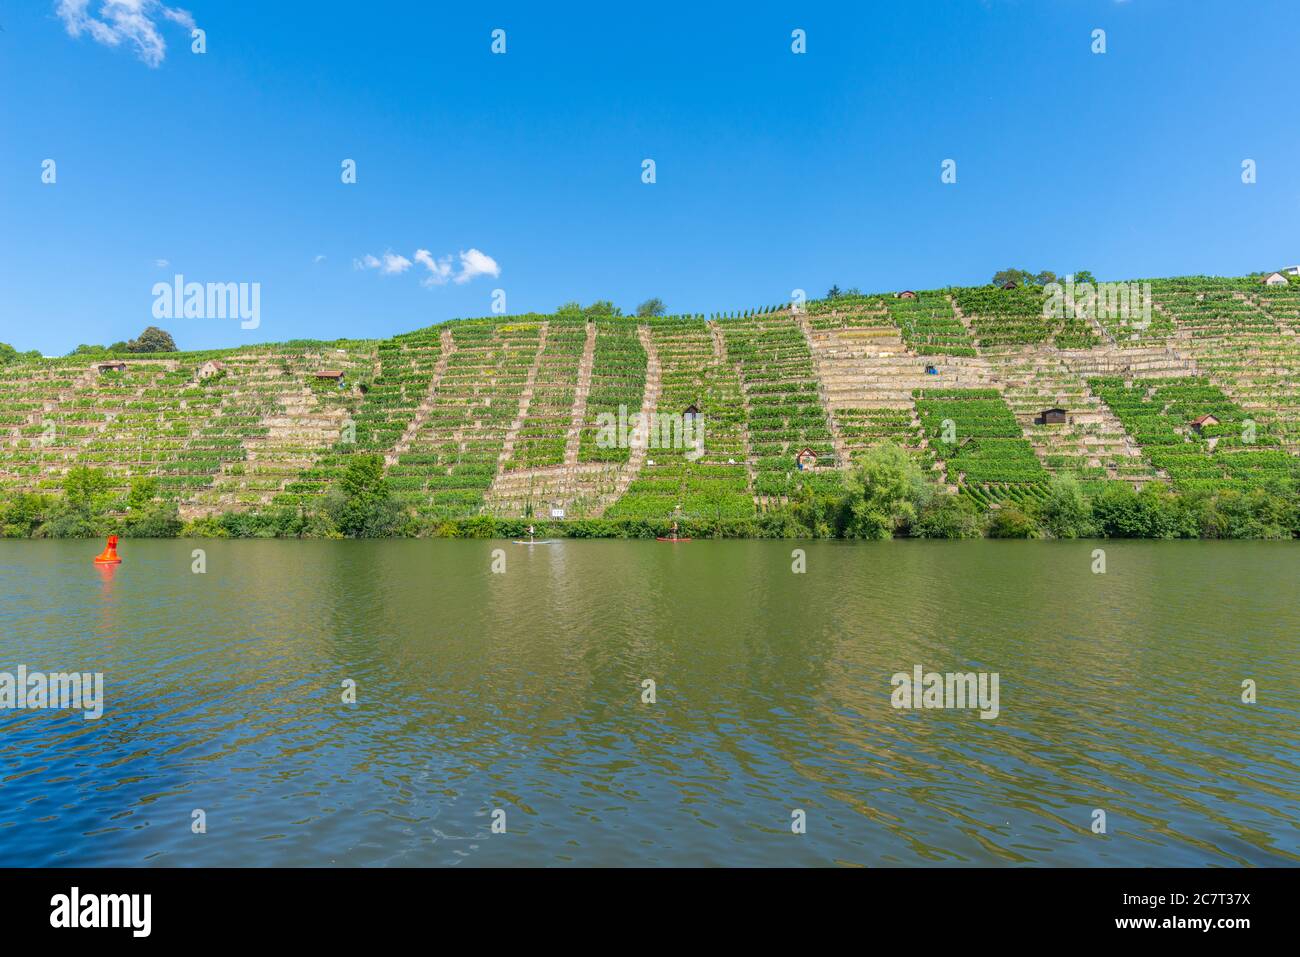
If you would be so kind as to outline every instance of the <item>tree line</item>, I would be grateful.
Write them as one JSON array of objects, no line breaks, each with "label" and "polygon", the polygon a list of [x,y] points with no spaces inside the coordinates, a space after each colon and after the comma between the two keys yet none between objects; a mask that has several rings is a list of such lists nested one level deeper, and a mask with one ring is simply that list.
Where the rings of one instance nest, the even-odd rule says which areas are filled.
[{"label": "tree line", "polygon": [[[751,518],[730,520],[688,515],[678,516],[680,534],[693,537],[889,539],[903,537],[942,539],[1002,538],[1290,539],[1300,537],[1300,493],[1294,483],[1281,480],[1243,491],[1234,489],[1177,493],[1156,482],[1138,491],[1126,482],[1111,482],[1091,496],[1070,476],[1054,475],[1045,498],[984,510],[964,494],[948,492],[930,481],[908,451],[888,443],[865,453],[838,487],[816,492],[806,485],[784,506],[769,509]],[[128,537],[268,537],[337,538],[445,537],[479,538],[518,537],[534,523],[543,535],[582,538],[648,538],[666,534],[673,519],[584,519],[552,521],[482,515],[461,519],[416,516],[397,497],[386,479],[380,455],[355,455],[337,484],[311,508],[273,507],[259,512],[232,513],[182,522],[175,502],[160,497],[156,478],[133,478],[127,492],[115,491],[104,471],[79,465],[65,475],[61,496],[19,492],[0,498],[0,536],[11,538],[95,538],[114,533]]]}]

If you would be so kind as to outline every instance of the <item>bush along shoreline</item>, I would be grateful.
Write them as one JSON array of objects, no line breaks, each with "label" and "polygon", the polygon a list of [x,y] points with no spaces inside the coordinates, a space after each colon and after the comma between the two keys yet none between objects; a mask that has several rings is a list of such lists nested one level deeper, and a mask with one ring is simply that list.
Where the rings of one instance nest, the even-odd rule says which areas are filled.
[{"label": "bush along shoreline", "polygon": [[[1078,539],[1082,538],[1282,540],[1300,538],[1300,490],[1294,482],[1276,480],[1246,490],[1228,489],[1177,492],[1154,482],[1137,491],[1127,482],[1112,482],[1091,496],[1070,476],[1053,476],[1042,498],[988,509],[965,494],[947,492],[931,482],[903,448],[883,444],[864,455],[839,483],[806,487],[787,503],[745,519],[706,519],[683,514],[677,519],[679,536],[697,539],[809,539],[879,540],[893,538],[964,539]],[[510,539],[527,537],[531,525],[537,537],[649,539],[670,534],[673,519],[615,518],[542,519],[481,516],[441,519],[414,514],[393,494],[379,455],[355,455],[337,484],[314,509],[274,508],[258,512],[235,512],[183,521],[174,502],[160,497],[156,479],[135,478],[126,494],[112,491],[108,476],[98,469],[77,466],[64,475],[62,494],[0,494],[0,538],[100,538],[113,533],[125,538],[286,538],[341,539],[429,538]]]}]

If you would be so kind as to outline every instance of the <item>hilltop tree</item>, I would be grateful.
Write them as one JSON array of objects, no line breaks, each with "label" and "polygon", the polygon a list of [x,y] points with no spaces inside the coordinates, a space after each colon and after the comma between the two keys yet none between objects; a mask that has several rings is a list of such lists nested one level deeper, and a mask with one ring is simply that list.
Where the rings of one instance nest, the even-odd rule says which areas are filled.
[{"label": "hilltop tree", "polygon": [[604,318],[614,318],[621,317],[623,314],[621,309],[608,300],[597,300],[583,310],[584,315],[589,319]]},{"label": "hilltop tree", "polygon": [[636,310],[636,317],[643,318],[662,316],[666,313],[666,308],[663,300],[657,297],[654,297],[645,301],[638,306]]},{"label": "hilltop tree", "polygon": [[582,317],[590,321],[599,318],[617,318],[623,315],[621,309],[608,300],[598,300],[584,308],[576,301],[568,301],[557,308],[556,314],[561,316]]},{"label": "hilltop tree", "polygon": [[1025,270],[1014,268],[1008,268],[999,271],[992,276],[991,284],[1000,287],[1005,285],[1009,282],[1013,282],[1019,285],[1024,285],[1033,281],[1033,274]]},{"label": "hilltop tree", "polygon": [[25,353],[19,353],[11,344],[0,342],[0,366],[8,364],[22,358],[39,358],[40,354],[37,350],[32,350]]},{"label": "hilltop tree", "polygon": [[171,335],[157,326],[149,326],[135,339],[131,340],[125,344],[125,351],[132,353],[153,353],[174,352],[179,351]]},{"label": "hilltop tree", "polygon": [[1026,270],[1014,268],[1007,268],[995,273],[991,281],[992,285],[1002,287],[1008,282],[1013,282],[1020,286],[1044,286],[1050,283],[1058,281],[1058,276],[1051,270],[1042,270],[1036,273]]},{"label": "hilltop tree", "polygon": [[1077,270],[1073,275],[1076,283],[1081,284],[1085,283],[1096,284],[1096,280],[1091,270]]}]

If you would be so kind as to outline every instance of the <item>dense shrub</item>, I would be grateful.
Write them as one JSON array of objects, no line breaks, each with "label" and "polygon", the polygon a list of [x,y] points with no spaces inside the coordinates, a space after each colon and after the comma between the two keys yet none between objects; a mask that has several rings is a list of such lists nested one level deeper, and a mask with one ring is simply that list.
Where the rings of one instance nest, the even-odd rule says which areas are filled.
[{"label": "dense shrub", "polygon": [[886,444],[870,450],[858,460],[858,464],[845,480],[845,495],[842,501],[837,532],[842,538],[888,539],[912,522],[932,493],[919,467],[906,451],[894,445]]},{"label": "dense shrub", "polygon": [[379,538],[401,536],[409,518],[393,494],[384,475],[384,458],[376,454],[354,456],[336,485],[327,495],[322,512],[339,536],[354,538]]},{"label": "dense shrub", "polygon": [[1035,507],[1036,514],[1045,532],[1054,538],[1067,539],[1087,537],[1095,533],[1090,505],[1078,483],[1072,476],[1053,476],[1049,484],[1048,496]]},{"label": "dense shrub", "polygon": [[1027,539],[1041,537],[1041,530],[1033,518],[1014,506],[1006,506],[992,512],[988,524],[987,531],[988,537],[998,539]]},{"label": "dense shrub", "polygon": [[912,536],[920,538],[951,539],[973,539],[982,537],[984,526],[983,518],[970,499],[962,495],[943,494],[934,496],[921,510],[910,528]]}]

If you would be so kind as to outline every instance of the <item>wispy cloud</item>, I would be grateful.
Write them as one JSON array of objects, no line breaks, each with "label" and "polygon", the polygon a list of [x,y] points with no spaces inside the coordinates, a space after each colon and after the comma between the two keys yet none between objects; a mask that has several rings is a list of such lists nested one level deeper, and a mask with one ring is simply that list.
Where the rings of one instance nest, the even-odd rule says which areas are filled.
[{"label": "wispy cloud", "polygon": [[354,260],[354,269],[376,269],[383,275],[394,275],[402,273],[408,270],[412,264],[411,260],[387,250],[382,257],[377,257],[371,254],[367,254],[360,259]]},{"label": "wispy cloud", "polygon": [[170,266],[170,261],[164,258],[159,258],[154,260],[154,263],[157,268],[166,268]]},{"label": "wispy cloud", "polygon": [[452,258],[449,254],[436,261],[428,249],[418,249],[414,256],[415,261],[425,266],[429,274],[420,281],[424,286],[444,285],[452,276]]},{"label": "wispy cloud", "polygon": [[[455,258],[451,254],[435,257],[430,250],[421,248],[414,251],[413,262],[424,266],[426,273],[421,279],[421,284],[427,287],[441,286],[449,282],[460,284],[467,283],[479,276],[499,276],[501,271],[498,263],[491,257],[475,248],[459,252]],[[369,254],[354,260],[354,268],[361,270],[373,269],[387,276],[404,272],[412,266],[412,260],[388,251],[382,258]]]},{"label": "wispy cloud", "polygon": [[189,31],[195,28],[193,16],[186,10],[167,6],[159,0],[95,0],[92,7],[92,0],[56,0],[55,9],[70,36],[77,37],[87,34],[103,45],[117,47],[125,43],[132,45],[138,58],[152,68],[159,66],[166,56],[166,43],[157,27],[163,19]]}]

